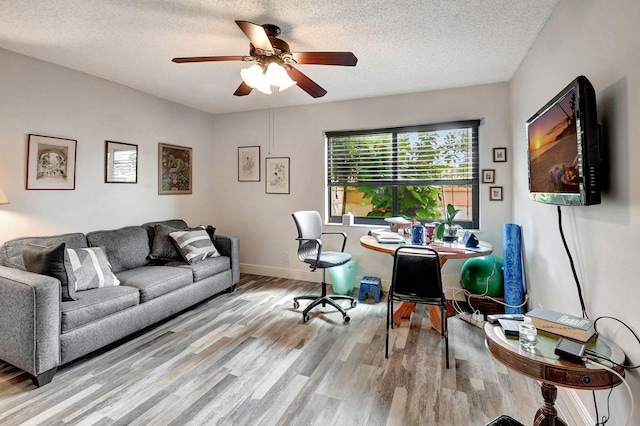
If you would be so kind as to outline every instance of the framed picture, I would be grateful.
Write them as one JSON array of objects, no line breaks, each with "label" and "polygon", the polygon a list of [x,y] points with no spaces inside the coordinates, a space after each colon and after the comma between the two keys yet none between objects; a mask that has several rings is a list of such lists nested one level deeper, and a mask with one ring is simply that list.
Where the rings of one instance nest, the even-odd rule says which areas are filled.
[{"label": "framed picture", "polygon": [[502,201],[503,199],[503,187],[501,186],[492,186],[488,189],[490,189],[490,200],[493,201]]},{"label": "framed picture", "polygon": [[290,158],[286,157],[274,157],[272,158],[266,158],[266,169],[265,173],[266,189],[267,194],[290,194]]},{"label": "framed picture", "polygon": [[159,143],[158,162],[158,192],[160,195],[173,194],[192,194],[192,148]]},{"label": "framed picture", "polygon": [[506,162],[507,160],[507,148],[493,148],[493,161],[496,162]]},{"label": "framed picture", "polygon": [[482,183],[494,183],[495,181],[495,170],[493,169],[483,169],[482,172]]},{"label": "framed picture", "polygon": [[111,141],[105,141],[105,183],[137,183],[138,145]]},{"label": "framed picture", "polygon": [[261,178],[260,175],[260,146],[249,146],[245,147],[238,147],[238,182],[259,182]]},{"label": "framed picture", "polygon": [[28,140],[27,163],[27,175],[26,190],[75,190],[76,153],[77,147],[77,140],[31,134],[28,134]]}]

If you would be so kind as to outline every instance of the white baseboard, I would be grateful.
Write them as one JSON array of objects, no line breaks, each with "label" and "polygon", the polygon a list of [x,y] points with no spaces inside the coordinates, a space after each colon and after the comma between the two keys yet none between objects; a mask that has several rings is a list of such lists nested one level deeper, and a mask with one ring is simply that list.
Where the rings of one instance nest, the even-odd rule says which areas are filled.
[{"label": "white baseboard", "polygon": [[558,394],[570,412],[570,415],[574,421],[576,426],[591,426],[595,424],[595,422],[582,402],[579,398],[576,391],[573,389],[558,387]]},{"label": "white baseboard", "polygon": [[[248,274],[282,278],[315,282],[322,282],[322,271],[320,270],[315,272],[307,271],[303,271],[284,268],[280,268],[267,266],[240,263],[240,272]],[[327,279],[329,280],[329,274],[327,274]]]},{"label": "white baseboard", "polygon": [[[317,270],[316,272],[308,271],[303,271],[291,269],[241,263],[240,266],[240,272],[242,273],[267,276],[306,281],[320,283],[322,280],[322,270]],[[388,291],[390,285],[390,281],[382,280],[381,283],[384,291]],[[326,282],[331,283],[330,273],[326,272]],[[360,283],[356,282],[356,287],[358,287]]]}]

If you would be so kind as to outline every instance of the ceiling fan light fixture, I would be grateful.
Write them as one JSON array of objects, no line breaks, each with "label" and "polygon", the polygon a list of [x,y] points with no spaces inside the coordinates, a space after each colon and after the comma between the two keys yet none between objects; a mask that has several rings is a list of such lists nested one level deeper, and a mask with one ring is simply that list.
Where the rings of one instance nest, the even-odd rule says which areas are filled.
[{"label": "ceiling fan light fixture", "polygon": [[272,62],[268,67],[266,73],[267,78],[271,85],[279,87],[279,90],[282,91],[296,84],[296,82],[290,78],[284,67],[274,62]]},{"label": "ceiling fan light fixture", "polygon": [[256,64],[248,68],[241,70],[241,78],[246,84],[252,88],[257,89],[262,92],[266,94],[271,94],[271,90],[265,75],[264,75],[261,65]]},{"label": "ceiling fan light fixture", "polygon": [[281,92],[297,83],[291,79],[284,68],[279,64],[275,62],[271,62],[268,66],[265,71],[262,65],[256,64],[246,69],[241,69],[241,76],[243,81],[249,86],[266,94],[272,94],[271,86],[277,86]]}]

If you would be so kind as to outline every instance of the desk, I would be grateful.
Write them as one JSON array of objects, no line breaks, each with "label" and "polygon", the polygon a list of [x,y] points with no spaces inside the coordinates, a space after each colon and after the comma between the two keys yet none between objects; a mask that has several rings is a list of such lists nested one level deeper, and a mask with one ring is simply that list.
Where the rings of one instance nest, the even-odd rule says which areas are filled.
[{"label": "desk", "polygon": [[[477,249],[467,249],[462,245],[431,245],[430,247],[435,249],[439,254],[441,268],[450,259],[464,259],[488,255],[492,253],[492,246],[488,243],[481,241]],[[375,251],[389,254],[393,256],[396,250],[400,245],[398,244],[384,244],[378,243],[374,236],[366,235],[360,238],[360,242],[361,246]],[[408,318],[415,307],[414,303],[403,302],[394,314],[394,323],[399,324],[402,318]],[[437,307],[428,306],[432,327],[440,332],[441,323],[440,318],[440,312]],[[410,244],[405,245],[410,247]]]},{"label": "desk", "polygon": [[[542,382],[541,390],[545,403],[537,412],[534,421],[535,426],[550,425],[567,426],[564,422],[557,418],[557,412],[554,405],[557,394],[557,386],[586,390],[608,389],[621,383],[620,379],[606,370],[595,365],[584,365],[562,360],[554,353],[554,347],[560,337],[543,331],[538,331],[538,342],[534,353],[521,349],[518,338],[505,335],[501,327],[497,325],[486,323],[484,328],[486,345],[493,357],[508,367],[522,374]],[[586,344],[587,348],[606,356],[618,364],[623,364],[625,357],[624,352],[616,345],[600,336],[593,338]],[[613,369],[624,376],[624,369],[615,365]]]},{"label": "desk", "polygon": [[[448,259],[464,259],[488,255],[492,253],[492,246],[488,243],[481,241],[477,249],[466,249],[462,244],[456,245],[431,245],[430,247],[436,250],[440,256],[441,266],[445,264]],[[397,244],[384,244],[378,243],[374,236],[366,235],[360,238],[360,244],[364,247],[376,251],[389,254],[394,256],[395,250],[401,245]]]}]

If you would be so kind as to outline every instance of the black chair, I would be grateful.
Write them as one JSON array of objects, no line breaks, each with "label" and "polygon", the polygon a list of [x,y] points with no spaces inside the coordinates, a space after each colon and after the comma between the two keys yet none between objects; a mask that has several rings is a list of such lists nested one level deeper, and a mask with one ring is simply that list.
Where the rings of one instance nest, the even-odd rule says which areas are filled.
[{"label": "black chair", "polygon": [[388,358],[389,346],[389,329],[393,327],[394,301],[425,304],[439,306],[441,310],[441,335],[445,339],[446,367],[449,368],[449,352],[447,322],[447,306],[442,286],[440,257],[437,252],[431,248],[411,246],[412,247],[399,247],[395,252],[392,280],[387,303],[387,320],[385,350],[385,357]]},{"label": "black chair", "polygon": [[[343,232],[322,232],[322,221],[320,215],[317,211],[299,211],[292,214],[298,230],[298,256],[300,260],[308,264],[312,271],[322,268],[322,294],[318,296],[302,296],[294,297],[293,307],[296,309],[300,307],[299,300],[313,300],[303,311],[303,321],[307,322],[310,318],[309,311],[320,304],[324,307],[328,304],[334,307],[343,314],[344,322],[349,322],[350,318],[344,308],[338,304],[336,300],[349,300],[353,309],[357,303],[353,297],[337,295],[327,295],[327,286],[325,276],[326,268],[342,265],[346,263],[351,259],[351,255],[344,252],[348,235]],[[323,251],[322,235],[341,235],[343,239],[341,252]]]}]

